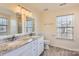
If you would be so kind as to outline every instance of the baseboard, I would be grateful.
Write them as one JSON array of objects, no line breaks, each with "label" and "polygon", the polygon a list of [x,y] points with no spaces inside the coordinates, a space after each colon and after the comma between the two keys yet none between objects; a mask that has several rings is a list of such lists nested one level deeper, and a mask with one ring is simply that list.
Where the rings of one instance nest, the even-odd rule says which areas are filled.
[{"label": "baseboard", "polygon": [[65,49],[73,51],[79,52],[79,49],[73,49],[65,47],[54,45],[48,45],[52,47],[54,47],[52,46],[56,47]]}]

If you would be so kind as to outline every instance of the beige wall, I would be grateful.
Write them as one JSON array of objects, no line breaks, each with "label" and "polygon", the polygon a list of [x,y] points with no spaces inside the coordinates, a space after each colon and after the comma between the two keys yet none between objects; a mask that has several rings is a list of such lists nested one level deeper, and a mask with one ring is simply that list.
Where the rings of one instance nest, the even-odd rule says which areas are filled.
[{"label": "beige wall", "polygon": [[[60,47],[71,49],[75,50],[79,50],[79,33],[78,35],[79,31],[79,7],[74,7],[70,6],[72,7],[68,7],[64,8],[66,7],[62,8],[58,9],[59,10],[53,11],[53,10],[42,13],[40,21],[40,27],[41,25],[40,31],[44,33],[46,39],[50,41],[50,45]],[[64,15],[71,14],[73,13],[74,15],[74,40],[64,40],[56,39],[56,16]]]}]

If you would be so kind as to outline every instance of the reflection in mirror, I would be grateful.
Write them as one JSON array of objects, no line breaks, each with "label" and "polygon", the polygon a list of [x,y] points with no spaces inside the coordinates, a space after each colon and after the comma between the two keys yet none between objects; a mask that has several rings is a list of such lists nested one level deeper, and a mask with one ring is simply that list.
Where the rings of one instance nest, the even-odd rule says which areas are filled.
[{"label": "reflection in mirror", "polygon": [[22,33],[22,21],[21,14],[18,13],[16,14],[18,26],[18,33]]},{"label": "reflection in mirror", "polygon": [[26,32],[30,33],[34,32],[34,19],[30,17],[27,17],[25,22],[25,26]]}]

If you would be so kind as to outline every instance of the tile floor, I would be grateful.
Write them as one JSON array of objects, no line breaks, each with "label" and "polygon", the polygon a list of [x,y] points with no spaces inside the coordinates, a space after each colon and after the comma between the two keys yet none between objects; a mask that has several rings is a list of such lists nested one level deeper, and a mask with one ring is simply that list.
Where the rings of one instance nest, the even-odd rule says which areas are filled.
[{"label": "tile floor", "polygon": [[55,47],[50,46],[48,50],[45,50],[43,54],[41,55],[44,56],[79,56],[79,52],[75,51],[71,51],[66,49]]}]

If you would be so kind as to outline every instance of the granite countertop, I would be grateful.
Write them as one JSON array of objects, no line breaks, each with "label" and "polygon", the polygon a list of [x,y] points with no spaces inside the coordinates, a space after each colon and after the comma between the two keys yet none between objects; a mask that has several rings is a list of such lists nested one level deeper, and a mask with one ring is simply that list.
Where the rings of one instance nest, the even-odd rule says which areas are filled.
[{"label": "granite countertop", "polygon": [[22,37],[21,38],[14,41],[8,42],[7,42],[0,44],[0,55],[2,55],[9,52],[10,51],[11,51],[24,45],[25,44],[29,43],[34,40],[36,40],[32,38],[38,38],[40,36],[33,36],[29,37],[31,36],[26,37],[28,36],[24,36]]}]

